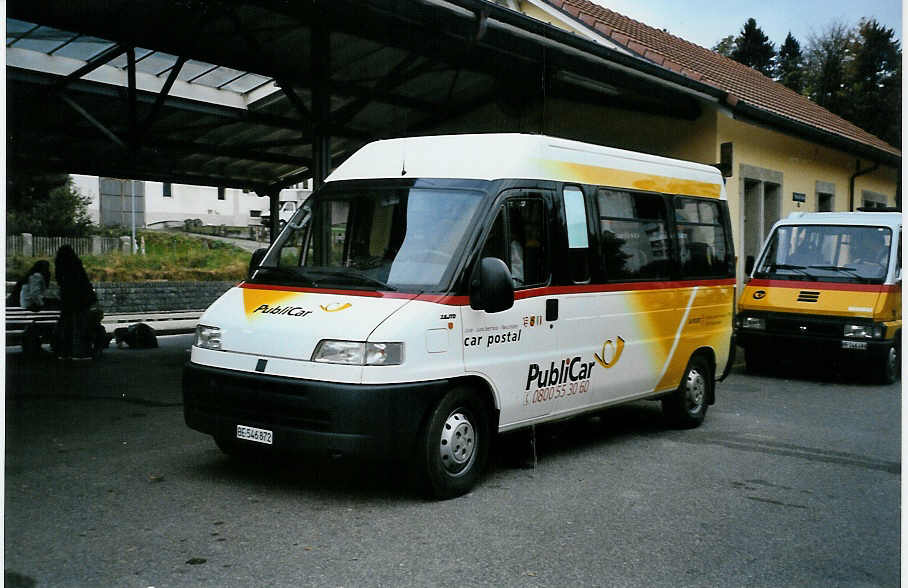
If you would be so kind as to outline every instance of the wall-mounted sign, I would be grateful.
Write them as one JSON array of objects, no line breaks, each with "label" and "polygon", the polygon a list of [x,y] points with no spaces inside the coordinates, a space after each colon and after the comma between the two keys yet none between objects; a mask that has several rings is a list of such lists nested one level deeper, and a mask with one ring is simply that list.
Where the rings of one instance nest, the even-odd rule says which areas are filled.
[{"label": "wall-mounted sign", "polygon": [[792,200],[795,202],[806,202],[806,194],[804,193],[793,192],[793,195]]}]

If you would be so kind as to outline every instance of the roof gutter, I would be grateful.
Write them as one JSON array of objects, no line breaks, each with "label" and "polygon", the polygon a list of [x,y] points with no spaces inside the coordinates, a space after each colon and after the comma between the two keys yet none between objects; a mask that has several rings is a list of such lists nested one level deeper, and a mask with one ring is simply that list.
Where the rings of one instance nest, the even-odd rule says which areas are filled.
[{"label": "roof gutter", "polygon": [[616,70],[664,87],[670,88],[707,101],[716,102],[724,101],[728,92],[652,63],[596,43],[523,14],[484,0],[420,0],[424,3],[441,7],[466,17],[468,12],[476,20],[485,16],[485,26],[496,28],[504,32],[531,40],[541,45],[610,69]]},{"label": "roof gutter", "polygon": [[809,138],[827,146],[831,147],[884,164],[900,168],[901,162],[900,156],[867,144],[845,138],[841,136],[795,120],[777,115],[755,107],[742,101],[739,101],[730,108],[735,112],[752,119],[780,129],[791,131],[802,137]]},{"label": "roof gutter", "polygon": [[693,79],[640,58],[634,57],[598,44],[523,14],[483,0],[421,0],[425,3],[443,7],[465,16],[465,11],[479,19],[481,14],[487,19],[486,26],[498,28],[508,33],[530,39],[545,46],[645,80],[709,102],[718,102],[728,107],[733,111],[776,128],[786,130],[811,139],[828,146],[884,164],[900,167],[901,157],[885,150],[838,135],[798,121],[751,106],[722,89]]}]

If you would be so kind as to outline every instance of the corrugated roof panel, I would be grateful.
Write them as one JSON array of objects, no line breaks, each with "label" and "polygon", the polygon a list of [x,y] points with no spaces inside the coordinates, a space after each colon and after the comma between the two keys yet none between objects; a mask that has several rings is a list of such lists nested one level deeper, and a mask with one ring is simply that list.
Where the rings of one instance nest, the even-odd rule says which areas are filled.
[{"label": "corrugated roof panel", "polygon": [[22,49],[26,49],[44,53],[48,53],[59,47],[60,45],[76,36],[74,33],[68,32],[45,26],[41,26],[24,37],[14,42],[11,46]]},{"label": "corrugated roof panel", "polygon": [[61,48],[53,52],[53,55],[58,56],[87,61],[96,55],[113,46],[113,42],[89,36],[80,36],[75,39]]}]

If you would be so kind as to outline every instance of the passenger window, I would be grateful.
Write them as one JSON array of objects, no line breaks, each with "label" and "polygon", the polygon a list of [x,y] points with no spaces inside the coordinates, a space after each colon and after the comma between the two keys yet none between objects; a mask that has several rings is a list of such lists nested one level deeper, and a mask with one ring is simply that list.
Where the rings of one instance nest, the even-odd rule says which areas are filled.
[{"label": "passenger window", "polygon": [[585,200],[583,192],[579,188],[572,186],[565,186],[563,193],[563,199],[568,240],[568,262],[571,280],[575,283],[588,283],[590,279],[590,265],[589,234]]},{"label": "passenger window", "polygon": [[721,220],[721,211],[717,202],[697,200],[690,198],[676,198],[674,207],[677,224],[679,253],[682,277],[693,277],[726,276],[729,272],[729,252],[727,247],[726,232]]},{"label": "passenger window", "polygon": [[599,189],[597,195],[601,240],[601,257],[605,279],[610,280],[665,279],[669,278],[671,253],[667,228],[665,207],[661,196],[608,189]]},{"label": "passenger window", "polygon": [[541,198],[513,198],[508,200],[496,218],[482,251],[481,257],[496,257],[505,261],[511,272],[516,289],[548,283],[549,273],[547,243],[545,227],[544,202]]}]

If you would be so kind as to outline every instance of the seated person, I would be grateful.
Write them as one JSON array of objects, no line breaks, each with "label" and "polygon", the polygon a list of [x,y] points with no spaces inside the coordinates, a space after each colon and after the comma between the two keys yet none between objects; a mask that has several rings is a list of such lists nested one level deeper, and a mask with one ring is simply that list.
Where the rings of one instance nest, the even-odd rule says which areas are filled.
[{"label": "seated person", "polygon": [[849,264],[854,267],[863,276],[877,278],[883,277],[888,265],[888,255],[889,251],[883,235],[877,231],[865,231],[857,239],[853,247],[852,258]]},{"label": "seated person", "polygon": [[38,260],[21,279],[17,281],[10,296],[7,300],[7,306],[17,306],[33,311],[40,310],[45,307],[45,295],[50,282],[50,263],[46,260]]}]

